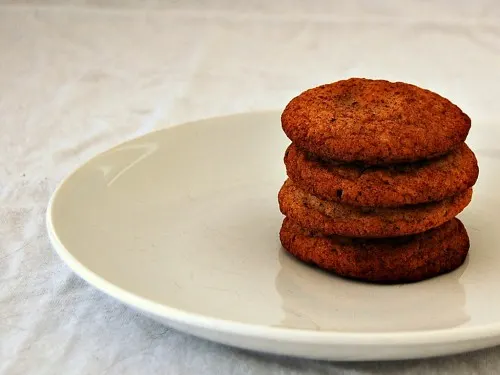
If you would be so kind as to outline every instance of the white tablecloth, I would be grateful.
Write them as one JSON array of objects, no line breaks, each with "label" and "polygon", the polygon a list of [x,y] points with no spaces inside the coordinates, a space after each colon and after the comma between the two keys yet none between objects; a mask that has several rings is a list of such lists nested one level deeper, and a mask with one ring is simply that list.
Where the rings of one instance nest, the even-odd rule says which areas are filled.
[{"label": "white tablecloth", "polygon": [[496,1],[273,1],[263,0],[133,1],[10,1],[0,7],[0,374],[207,374],[219,371],[223,374],[334,374],[418,374],[422,373],[451,374],[496,373],[500,367],[500,348],[446,358],[385,363],[343,364],[273,357],[225,347],[173,331],[142,316],[96,290],[75,276],[52,251],[45,230],[44,214],[49,197],[59,180],[90,156],[128,138],[175,123],[234,112],[282,108],[290,98],[308,87],[351,76],[379,77],[412,82],[437,91],[453,100],[476,121],[500,121],[500,3]]}]

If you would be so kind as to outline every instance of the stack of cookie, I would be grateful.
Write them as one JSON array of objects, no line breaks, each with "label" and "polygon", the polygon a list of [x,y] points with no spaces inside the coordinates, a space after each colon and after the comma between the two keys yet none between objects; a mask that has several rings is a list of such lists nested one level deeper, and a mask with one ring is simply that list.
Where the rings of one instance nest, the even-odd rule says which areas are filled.
[{"label": "stack of cookie", "polygon": [[469,240],[463,224],[455,217],[471,202],[472,188],[478,177],[478,166],[474,154],[464,142],[470,129],[470,119],[458,107],[436,93],[406,83],[354,78],[309,89],[290,101],[282,115],[282,128],[292,142],[285,154],[285,163],[288,177],[279,193],[280,210],[286,216],[279,234],[284,248],[299,259],[346,277],[382,283],[413,282],[433,277],[456,269],[465,261],[469,248]]}]

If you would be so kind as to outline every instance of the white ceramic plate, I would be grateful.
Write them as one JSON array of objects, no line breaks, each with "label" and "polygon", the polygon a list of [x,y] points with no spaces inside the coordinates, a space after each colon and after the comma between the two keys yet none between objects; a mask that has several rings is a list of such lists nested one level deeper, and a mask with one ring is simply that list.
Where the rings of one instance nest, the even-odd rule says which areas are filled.
[{"label": "white ceramic plate", "polygon": [[300,263],[286,254],[279,244],[278,233],[282,219],[277,204],[277,192],[285,177],[283,154],[288,142],[281,130],[279,112],[244,114],[200,121],[155,132],[123,144],[96,157],[77,170],[60,185],[50,202],[47,215],[50,238],[59,255],[76,273],[100,290],[164,323],[186,332],[222,343],[265,352],[335,360],[395,359],[445,355],[500,344],[500,223],[495,219],[500,209],[500,197],[497,193],[500,169],[496,128],[475,124],[468,141],[479,157],[481,171],[473,201],[461,216],[471,236],[471,250],[466,264],[455,272],[420,283],[396,286],[376,286],[341,279]]}]

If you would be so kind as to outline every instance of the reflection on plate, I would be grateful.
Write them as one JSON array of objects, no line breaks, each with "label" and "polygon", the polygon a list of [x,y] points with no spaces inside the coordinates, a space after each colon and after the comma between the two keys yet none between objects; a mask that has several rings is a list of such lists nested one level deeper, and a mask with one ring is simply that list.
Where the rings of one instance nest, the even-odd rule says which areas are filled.
[{"label": "reflection on plate", "polygon": [[[283,298],[283,310],[286,314],[284,319],[278,326],[297,329],[332,331],[371,332],[423,331],[458,327],[471,319],[465,310],[465,290],[460,281],[461,276],[467,267],[468,261],[454,272],[418,283],[399,285],[373,285],[339,278],[317,268],[303,264],[283,250],[279,256],[281,267],[276,279],[276,288]],[[390,316],[390,319],[373,319],[382,316]],[[332,313],[336,315],[332,320]],[[393,302],[397,298],[398,303]]]}]

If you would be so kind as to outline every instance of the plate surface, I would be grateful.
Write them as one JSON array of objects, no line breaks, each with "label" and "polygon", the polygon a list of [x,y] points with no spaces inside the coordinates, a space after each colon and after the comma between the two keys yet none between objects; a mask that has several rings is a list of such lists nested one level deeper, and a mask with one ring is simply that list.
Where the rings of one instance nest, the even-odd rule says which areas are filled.
[{"label": "plate surface", "polygon": [[226,344],[265,352],[335,360],[401,359],[449,354],[500,344],[500,250],[500,225],[496,217],[500,207],[500,197],[497,193],[500,170],[496,128],[481,124],[473,126],[468,142],[478,157],[481,171],[472,203],[460,216],[471,236],[471,250],[466,263],[455,272],[420,283],[396,286],[376,286],[341,279],[300,263],[283,252],[277,237],[282,218],[277,205],[277,192],[285,177],[283,154],[289,142],[282,132],[278,112],[244,114],[205,120],[161,130],[120,145],[94,158],[68,177],[55,192],[48,207],[47,224],[53,246],[65,262],[79,275],[95,287],[153,318],[186,332]]}]

